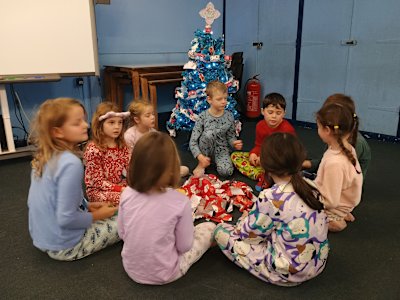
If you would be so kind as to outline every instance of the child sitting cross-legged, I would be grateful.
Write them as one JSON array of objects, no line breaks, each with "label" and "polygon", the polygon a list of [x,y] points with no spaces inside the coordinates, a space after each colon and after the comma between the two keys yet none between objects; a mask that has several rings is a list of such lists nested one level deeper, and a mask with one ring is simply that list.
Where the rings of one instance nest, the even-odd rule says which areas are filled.
[{"label": "child sitting cross-legged", "polygon": [[225,110],[227,103],[227,88],[224,83],[217,81],[211,81],[206,87],[207,98],[210,108],[206,110],[199,115],[192,132],[189,145],[193,156],[198,160],[198,164],[193,173],[195,177],[203,176],[206,168],[211,164],[211,160],[215,161],[217,171],[220,176],[227,177],[233,174],[234,168],[230,158],[231,148],[241,150],[243,145],[242,141],[237,139],[235,135],[235,129],[234,118],[231,112]]},{"label": "child sitting cross-legged", "polygon": [[180,180],[179,168],[180,164],[179,156],[174,142],[167,134],[155,131],[148,133],[139,139],[133,150],[128,172],[128,187],[122,192],[118,218],[118,233],[125,243],[121,254],[124,268],[128,275],[137,283],[160,285],[174,281],[183,276],[188,270],[208,249],[212,243],[215,224],[211,222],[205,222],[194,227],[190,199],[176,190]]},{"label": "child sitting cross-legged", "polygon": [[347,226],[348,221],[354,221],[354,216],[350,213],[361,201],[363,178],[362,170],[357,157],[356,151],[349,140],[354,131],[357,120],[354,116],[353,112],[348,106],[337,103],[332,103],[323,106],[316,114],[318,133],[321,139],[328,147],[323,156],[314,182],[324,198],[323,202],[329,219],[329,230],[335,232],[344,230]]},{"label": "child sitting cross-legged", "polygon": [[297,285],[314,277],[321,273],[325,267],[329,250],[327,235],[328,231],[327,218],[320,200],[320,194],[311,181],[307,181],[301,177],[301,166],[306,156],[304,148],[294,135],[286,133],[274,133],[263,141],[261,149],[261,165],[264,169],[273,179],[275,183],[272,187],[262,191],[258,199],[249,213],[245,213],[235,226],[226,223],[218,225],[214,233],[216,241],[223,252],[227,257],[238,265],[260,279],[273,284],[285,286]]},{"label": "child sitting cross-legged", "polygon": [[28,196],[29,218],[29,230],[34,246],[45,252],[53,259],[65,261],[71,261],[83,258],[120,240],[117,231],[117,220],[113,216],[117,208],[105,202],[101,203],[86,203],[83,197],[82,183],[83,179],[83,166],[80,158],[81,154],[78,145],[88,139],[88,125],[86,121],[86,113],[82,104],[75,99],[67,98],[48,99],[41,105],[32,125],[30,138],[37,148],[32,161],[32,168],[31,183]]},{"label": "child sitting cross-legged", "polygon": [[259,191],[264,188],[269,187],[270,182],[265,181],[264,171],[260,164],[260,158],[261,144],[265,138],[276,132],[286,132],[295,135],[295,130],[291,124],[286,120],[284,119],[286,106],[285,98],[280,93],[271,93],[266,95],[262,104],[262,114],[264,119],[258,122],[256,126],[255,139],[255,144],[250,152],[234,152],[231,154],[231,158],[235,167],[244,175],[254,180],[258,181],[256,188]]},{"label": "child sitting cross-legged", "polygon": [[101,102],[98,106],[92,120],[92,138],[86,146],[84,154],[86,192],[90,202],[111,202],[118,206],[122,190],[126,187],[126,171],[129,160],[129,151],[124,141],[123,134],[123,126],[124,118],[128,117],[129,113],[121,112],[117,106],[110,102]]}]

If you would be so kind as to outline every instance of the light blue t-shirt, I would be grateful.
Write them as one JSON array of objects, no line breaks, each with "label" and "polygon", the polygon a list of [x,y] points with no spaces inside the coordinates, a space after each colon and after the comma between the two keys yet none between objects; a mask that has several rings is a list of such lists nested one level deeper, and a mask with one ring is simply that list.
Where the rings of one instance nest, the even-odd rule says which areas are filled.
[{"label": "light blue t-shirt", "polygon": [[86,211],[82,211],[79,206],[82,204],[83,196],[82,183],[84,174],[82,162],[78,157],[69,151],[65,151],[51,159],[45,166],[41,177],[36,177],[32,169],[31,182],[28,198],[29,218],[29,230],[34,246],[42,250],[51,250],[56,251],[68,249],[76,245],[81,239],[85,231],[92,224],[92,214]]}]

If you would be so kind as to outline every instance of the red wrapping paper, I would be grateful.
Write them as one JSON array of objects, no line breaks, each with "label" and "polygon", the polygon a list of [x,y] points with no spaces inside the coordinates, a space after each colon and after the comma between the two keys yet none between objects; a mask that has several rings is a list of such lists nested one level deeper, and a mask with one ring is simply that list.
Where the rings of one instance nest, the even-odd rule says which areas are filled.
[{"label": "red wrapping paper", "polygon": [[204,218],[218,223],[232,221],[232,216],[229,212],[233,211],[233,207],[238,207],[240,212],[249,211],[252,207],[256,199],[255,195],[252,192],[252,188],[243,182],[237,181],[222,181],[218,179],[216,175],[210,174],[206,174],[199,178],[193,177],[193,176],[188,179],[181,188],[191,200],[194,219]]}]

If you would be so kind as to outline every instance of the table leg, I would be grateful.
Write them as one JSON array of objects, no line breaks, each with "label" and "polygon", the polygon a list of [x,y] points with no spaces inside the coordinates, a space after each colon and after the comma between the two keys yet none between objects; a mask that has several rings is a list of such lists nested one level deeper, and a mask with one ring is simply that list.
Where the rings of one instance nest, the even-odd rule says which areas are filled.
[{"label": "table leg", "polygon": [[[1,109],[6,137],[7,142],[8,152],[15,152],[15,146],[13,137],[12,126],[10,121],[10,117],[8,103],[5,85],[1,84],[0,85],[0,93]],[[3,152],[0,145],[0,154],[4,153]]]},{"label": "table leg", "polygon": [[149,101],[149,94],[148,89],[149,91],[148,82],[147,78],[143,77],[140,77],[141,89],[142,95],[142,99],[147,101],[148,99]]},{"label": "table leg", "polygon": [[116,98],[117,102],[116,103],[121,111],[123,111],[123,104],[124,94],[123,83],[120,81],[118,81],[117,84],[117,89]]},{"label": "table leg", "polygon": [[149,84],[150,96],[150,101],[153,107],[155,115],[155,119],[156,129],[158,129],[158,120],[157,103],[157,96],[156,85],[152,84]]},{"label": "table leg", "polygon": [[137,71],[131,71],[131,76],[132,84],[134,99],[139,99],[140,97],[140,83],[139,72]]},{"label": "table leg", "polygon": [[106,67],[104,70],[104,91],[105,99],[109,101],[111,101],[111,72],[110,68]]}]

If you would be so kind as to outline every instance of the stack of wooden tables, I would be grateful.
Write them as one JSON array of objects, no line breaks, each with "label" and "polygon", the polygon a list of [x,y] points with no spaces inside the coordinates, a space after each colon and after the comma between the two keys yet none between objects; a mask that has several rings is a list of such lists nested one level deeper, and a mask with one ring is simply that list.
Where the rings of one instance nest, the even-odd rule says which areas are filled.
[{"label": "stack of wooden tables", "polygon": [[121,110],[124,110],[123,103],[123,88],[131,83],[133,91],[134,99],[141,99],[152,102],[156,113],[157,111],[157,93],[156,89],[157,85],[163,84],[176,83],[181,81],[182,79],[183,64],[158,64],[156,65],[129,65],[105,66],[104,72],[105,90],[105,96],[107,100],[117,104]]}]

